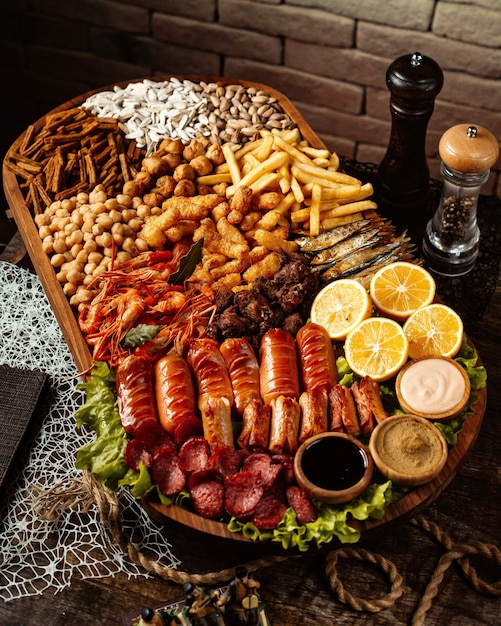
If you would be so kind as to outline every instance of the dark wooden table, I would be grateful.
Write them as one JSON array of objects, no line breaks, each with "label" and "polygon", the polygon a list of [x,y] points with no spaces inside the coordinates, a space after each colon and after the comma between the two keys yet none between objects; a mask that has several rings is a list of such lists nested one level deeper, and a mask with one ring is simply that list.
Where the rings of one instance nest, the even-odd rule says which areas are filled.
[{"label": "dark wooden table", "polygon": [[[396,525],[382,534],[352,547],[392,562],[402,576],[403,594],[387,608],[378,612],[359,611],[341,601],[333,590],[325,570],[327,561],[335,547],[314,555],[287,558],[256,571],[270,623],[275,626],[333,624],[409,625],[441,558],[448,550],[424,526],[429,525],[454,543],[475,546],[482,544],[500,546],[501,499],[500,495],[501,385],[501,288],[498,284],[482,315],[468,322],[467,329],[488,371],[488,401],[482,427],[473,450],[453,481],[434,503],[415,519]],[[111,579],[74,579],[71,587],[55,595],[48,593],[0,604],[0,625],[42,624],[79,626],[121,624],[123,615],[138,608],[181,599],[183,595],[180,585],[158,577],[131,579],[121,574]],[[436,595],[426,615],[425,624],[488,625],[498,624],[501,613],[501,596],[488,596],[476,591],[455,560],[444,574]],[[171,522],[165,529],[174,552],[182,561],[181,570],[195,574],[213,572],[274,554],[242,543],[207,536]],[[345,591],[361,599],[376,600],[388,594],[390,585],[386,574],[366,560],[341,558],[337,566],[338,575]],[[501,567],[494,560],[473,556],[470,561],[480,578],[491,584],[499,580]]]}]

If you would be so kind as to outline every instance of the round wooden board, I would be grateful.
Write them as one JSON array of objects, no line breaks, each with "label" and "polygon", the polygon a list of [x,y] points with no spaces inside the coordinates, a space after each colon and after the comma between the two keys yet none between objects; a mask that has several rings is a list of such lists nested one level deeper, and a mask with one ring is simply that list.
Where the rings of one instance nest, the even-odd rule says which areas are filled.
[{"label": "round wooden board", "polygon": [[[8,168],[4,158],[3,169],[3,184],[10,210],[25,244],[34,267],[40,279],[77,366],[80,372],[87,372],[92,365],[91,354],[78,326],[75,315],[57,279],[49,258],[42,248],[42,244],[32,215],[26,204],[15,174]],[[481,426],[486,404],[486,388],[478,392],[478,399],[473,408],[473,414],[468,415],[456,445],[450,450],[446,466],[436,479],[411,491],[398,502],[389,506],[381,520],[353,521],[352,526],[362,532],[362,540],[385,530],[393,523],[405,521],[426,507],[437,498],[453,479],[474,445]],[[238,533],[231,533],[223,523],[210,520],[174,505],[167,506],[151,501],[144,501],[143,505],[150,515],[161,522],[174,521],[206,534],[226,539],[254,543]],[[295,121],[303,136],[313,146],[319,148],[325,147],[294,105],[280,92],[264,84],[212,76],[176,76],[180,79],[252,86],[266,91],[276,98],[285,112]],[[46,115],[78,106],[96,92],[112,89],[115,84],[81,94],[51,111]],[[33,123],[36,131],[44,125],[45,116]],[[157,76],[156,81],[168,80],[171,76]],[[121,82],[116,85],[122,87],[138,80]],[[23,140],[26,130],[13,145]]]},{"label": "round wooden board", "polygon": [[[447,487],[454,478],[473,447],[479,433],[486,405],[487,392],[485,388],[477,392],[478,400],[473,406],[473,413],[468,415],[466,419],[456,444],[449,451],[447,462],[442,471],[435,479],[421,486],[414,488],[397,502],[388,506],[382,518],[363,521],[351,520],[350,525],[361,532],[361,542],[389,529],[392,524],[404,522],[416,515],[430,505]],[[206,519],[192,512],[175,505],[164,505],[153,501],[143,500],[142,503],[146,511],[155,519],[160,522],[174,521],[207,534],[222,538],[253,543],[241,534],[230,532],[224,523]],[[270,547],[278,545],[270,543]]]}]

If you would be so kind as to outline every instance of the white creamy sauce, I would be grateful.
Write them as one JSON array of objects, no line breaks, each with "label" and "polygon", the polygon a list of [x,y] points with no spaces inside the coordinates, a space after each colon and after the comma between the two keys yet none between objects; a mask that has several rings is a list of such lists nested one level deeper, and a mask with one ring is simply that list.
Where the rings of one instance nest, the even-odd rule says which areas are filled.
[{"label": "white creamy sauce", "polygon": [[452,410],[462,400],[465,390],[465,380],[454,364],[444,360],[431,358],[418,361],[403,374],[400,383],[400,391],[405,402],[422,413],[436,414]]}]

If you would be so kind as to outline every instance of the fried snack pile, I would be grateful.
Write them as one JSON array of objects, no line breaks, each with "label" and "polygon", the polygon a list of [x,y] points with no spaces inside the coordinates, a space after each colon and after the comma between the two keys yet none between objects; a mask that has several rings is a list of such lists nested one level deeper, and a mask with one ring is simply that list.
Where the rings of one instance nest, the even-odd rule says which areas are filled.
[{"label": "fried snack pile", "polygon": [[[260,139],[248,143],[235,152],[227,143],[220,147],[224,160],[209,173],[194,177],[197,188],[213,192],[190,198],[171,197],[162,202],[162,213],[148,218],[139,236],[151,248],[160,248],[180,240],[180,236],[191,235],[195,243],[203,239],[203,255],[201,264],[195,271],[192,280],[211,284],[216,292],[250,287],[258,276],[271,278],[280,267],[279,250],[289,254],[297,251],[297,243],[290,237],[291,233],[305,232],[312,235],[341,224],[360,219],[363,211],[377,208],[375,203],[367,199],[373,192],[372,186],[338,171],[339,157],[325,149],[316,149],[300,138],[299,131],[295,129],[281,132],[262,131]],[[161,147],[155,158],[163,158]]]}]

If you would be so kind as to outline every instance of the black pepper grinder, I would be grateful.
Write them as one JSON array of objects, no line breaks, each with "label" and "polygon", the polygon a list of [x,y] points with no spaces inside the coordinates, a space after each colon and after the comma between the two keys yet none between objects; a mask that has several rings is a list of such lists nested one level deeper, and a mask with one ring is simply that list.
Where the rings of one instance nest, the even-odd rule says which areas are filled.
[{"label": "black pepper grinder", "polygon": [[448,129],[441,138],[439,144],[443,182],[441,197],[434,216],[427,224],[423,240],[422,251],[425,262],[430,269],[438,273],[449,276],[458,276],[469,272],[474,266],[479,250],[480,233],[477,223],[477,205],[481,186],[487,181],[491,168],[497,160],[499,153],[499,143],[491,132],[481,126],[470,124],[459,124]]},{"label": "black pepper grinder", "polygon": [[407,231],[416,244],[420,243],[429,214],[429,170],[426,158],[425,147],[427,125],[433,111],[435,98],[442,88],[443,82],[443,72],[434,60],[417,52],[397,58],[388,68],[386,74],[386,82],[391,94],[390,107],[392,118],[391,134],[386,154],[379,166],[376,184],[378,204],[382,213],[389,217],[398,229]]}]

